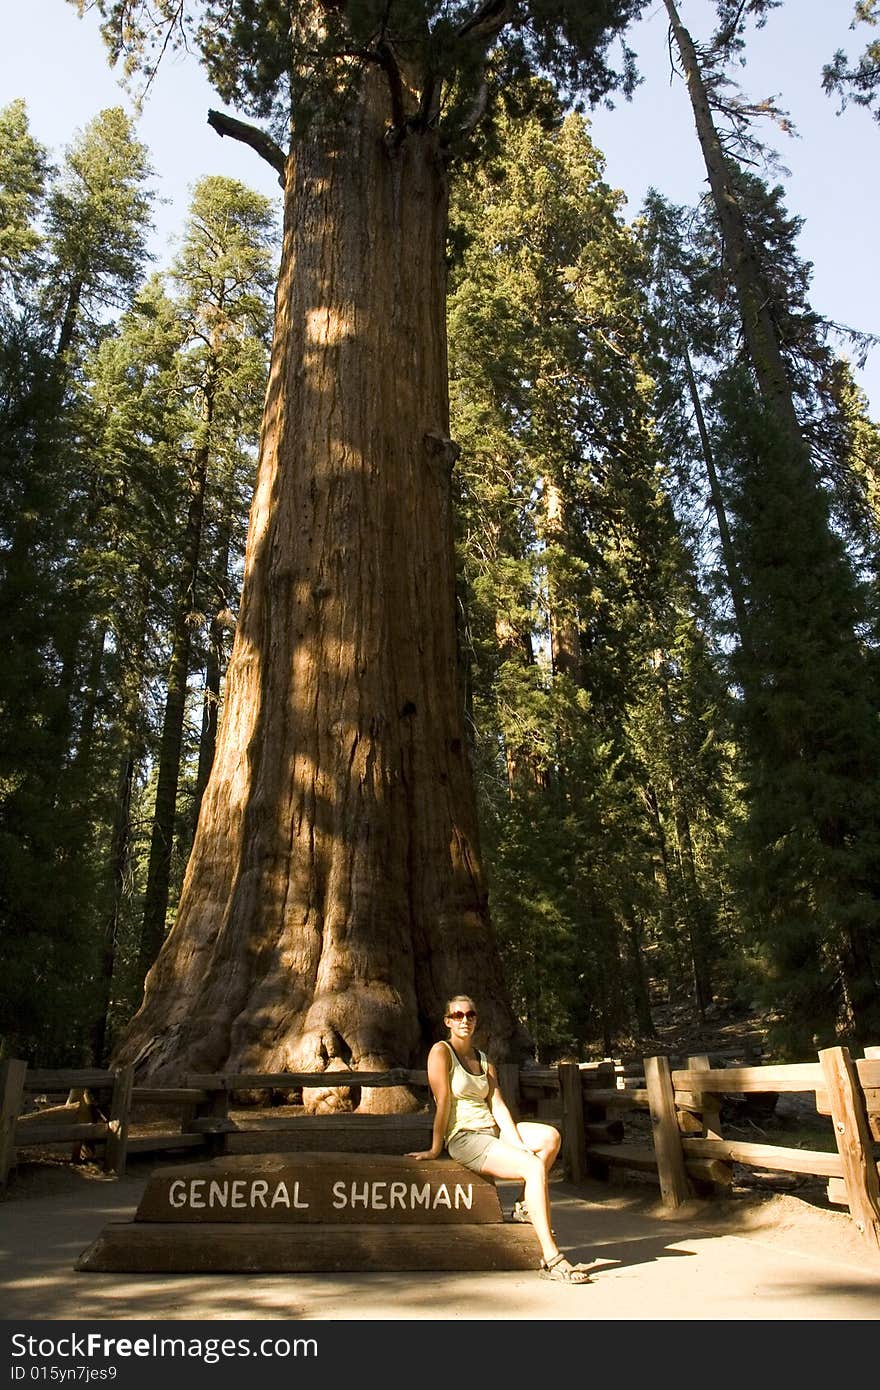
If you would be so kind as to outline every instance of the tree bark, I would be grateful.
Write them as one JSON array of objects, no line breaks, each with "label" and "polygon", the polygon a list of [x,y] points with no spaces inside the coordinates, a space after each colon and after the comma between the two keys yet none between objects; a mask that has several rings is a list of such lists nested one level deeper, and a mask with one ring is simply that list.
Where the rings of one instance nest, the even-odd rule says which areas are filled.
[{"label": "tree bark", "polygon": [[768,303],[768,298],[736,194],[729,177],[727,161],[714,124],[709,98],[691,35],[682,23],[673,0],[664,1],[680,56],[715,207],[724,239],[725,254],[735,286],[745,340],[762,397],[797,446],[802,446],[803,439],[793,400],[791,384]]},{"label": "tree bark", "polygon": [[108,870],[110,894],[109,904],[103,925],[98,983],[99,1005],[92,1033],[92,1061],[97,1068],[105,1065],[119,932],[131,839],[131,803],[137,756],[133,748],[128,748],[124,755],[118,780],[111,836]]},{"label": "tree bark", "polygon": [[716,517],[723,562],[735,617],[740,645],[746,647],[748,643],[748,624],[746,603],[719,477],[715,463],[715,459],[696,378],[687,344],[682,335],[682,354],[688,386],[697,426],[709,485],[711,502]]},{"label": "tree bark", "polygon": [[59,360],[66,354],[72,343],[80,315],[82,294],[84,286],[81,277],[77,276],[72,282],[69,289],[55,354]]},{"label": "tree bark", "polygon": [[[447,996],[461,990],[474,994],[480,1010],[480,1042],[500,1061],[510,1056],[514,1027],[489,919],[457,669],[450,472],[456,452],[448,438],[445,293],[446,183],[436,132],[413,130],[397,144],[383,139],[391,113],[385,74],[374,64],[361,76],[360,96],[336,130],[315,121],[287,164],[285,227],[274,342],[256,488],[250,518],[241,608],[228,672],[218,745],[174,927],[147,981],[145,997],[118,1060],[139,1058],[154,1077],[207,1069],[373,1069],[421,1063],[440,1026]],[[399,1108],[406,1100],[393,1089],[361,1092],[361,1109]]]},{"label": "tree bark", "polygon": [[230,578],[229,573],[232,521],[231,511],[232,501],[229,495],[224,503],[220,537],[211,597],[213,609],[209,630],[198,763],[195,789],[191,833],[194,836],[204,794],[215,757],[221,695],[222,679],[225,667],[226,648],[225,635],[231,620],[229,602]]},{"label": "tree bark", "polygon": [[216,612],[211,619],[205,673],[201,732],[199,743],[199,756],[194,796],[193,831],[197,823],[202,801],[215,756],[224,656],[224,627]]}]

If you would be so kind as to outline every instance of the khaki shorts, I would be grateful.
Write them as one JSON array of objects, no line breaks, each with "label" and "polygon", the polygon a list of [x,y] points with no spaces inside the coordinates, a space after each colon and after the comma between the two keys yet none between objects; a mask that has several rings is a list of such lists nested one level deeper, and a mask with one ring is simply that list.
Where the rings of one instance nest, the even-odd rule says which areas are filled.
[{"label": "khaki shorts", "polygon": [[458,1131],[445,1144],[450,1157],[473,1171],[480,1172],[485,1164],[488,1148],[500,1134],[497,1126],[491,1129],[475,1131],[467,1130]]}]

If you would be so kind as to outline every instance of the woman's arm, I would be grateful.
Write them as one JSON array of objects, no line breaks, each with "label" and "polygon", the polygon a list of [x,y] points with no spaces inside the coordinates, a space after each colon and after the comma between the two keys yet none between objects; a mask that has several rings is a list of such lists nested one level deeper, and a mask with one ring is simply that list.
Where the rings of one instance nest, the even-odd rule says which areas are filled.
[{"label": "woman's arm", "polygon": [[427,1063],[428,1078],[435,1103],[435,1111],[432,1135],[432,1144],[429,1150],[410,1153],[406,1155],[419,1160],[439,1158],[443,1152],[446,1128],[451,1102],[450,1079],[450,1062],[448,1050],[442,1043],[435,1043],[429,1053]]},{"label": "woman's arm", "polygon": [[523,1142],[499,1087],[497,1074],[493,1063],[487,1061],[487,1072],[490,1082],[489,1103],[493,1117],[499,1129],[501,1139],[511,1146],[527,1152],[531,1152]]}]

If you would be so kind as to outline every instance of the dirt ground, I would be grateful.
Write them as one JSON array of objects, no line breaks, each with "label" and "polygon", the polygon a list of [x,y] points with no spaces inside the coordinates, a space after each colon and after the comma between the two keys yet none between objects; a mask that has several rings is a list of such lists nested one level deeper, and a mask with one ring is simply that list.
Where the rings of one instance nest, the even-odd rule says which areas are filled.
[{"label": "dirt ground", "polygon": [[[875,1320],[880,1318],[880,1252],[871,1248],[845,1210],[826,1209],[793,1193],[735,1189],[729,1198],[695,1201],[671,1213],[661,1206],[656,1186],[645,1184],[572,1184],[553,1174],[553,1218],[560,1244],[573,1258],[594,1262],[593,1282],[585,1287],[560,1286],[542,1279],[536,1271],[469,1273],[357,1273],[278,1275],[108,1275],[74,1271],[75,1260],[108,1222],[130,1220],[155,1160],[138,1159],[123,1179],[108,1178],[95,1165],[20,1164],[0,1205],[0,1306],[5,1319],[162,1319],[431,1320],[444,1319],[637,1321],[642,1320]],[[517,1193],[510,1184],[498,1184],[503,1208],[508,1211]]]}]

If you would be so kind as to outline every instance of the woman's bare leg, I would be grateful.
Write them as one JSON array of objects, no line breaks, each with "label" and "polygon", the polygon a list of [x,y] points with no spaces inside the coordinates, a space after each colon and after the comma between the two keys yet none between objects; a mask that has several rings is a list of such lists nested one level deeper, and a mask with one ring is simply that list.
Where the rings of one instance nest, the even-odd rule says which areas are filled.
[{"label": "woman's bare leg", "polygon": [[[517,1123],[516,1128],[524,1144],[542,1160],[548,1177],[558,1155],[561,1144],[561,1135],[555,1127],[537,1122],[523,1121]],[[523,1201],[528,1210],[528,1201],[523,1193]]]},{"label": "woman's bare leg", "polygon": [[549,1261],[560,1252],[550,1225],[550,1209],[546,1167],[543,1159],[536,1153],[517,1149],[496,1138],[487,1151],[486,1160],[481,1170],[484,1175],[504,1180],[523,1180],[525,1188],[525,1199],[536,1235],[540,1243],[543,1259]]}]

